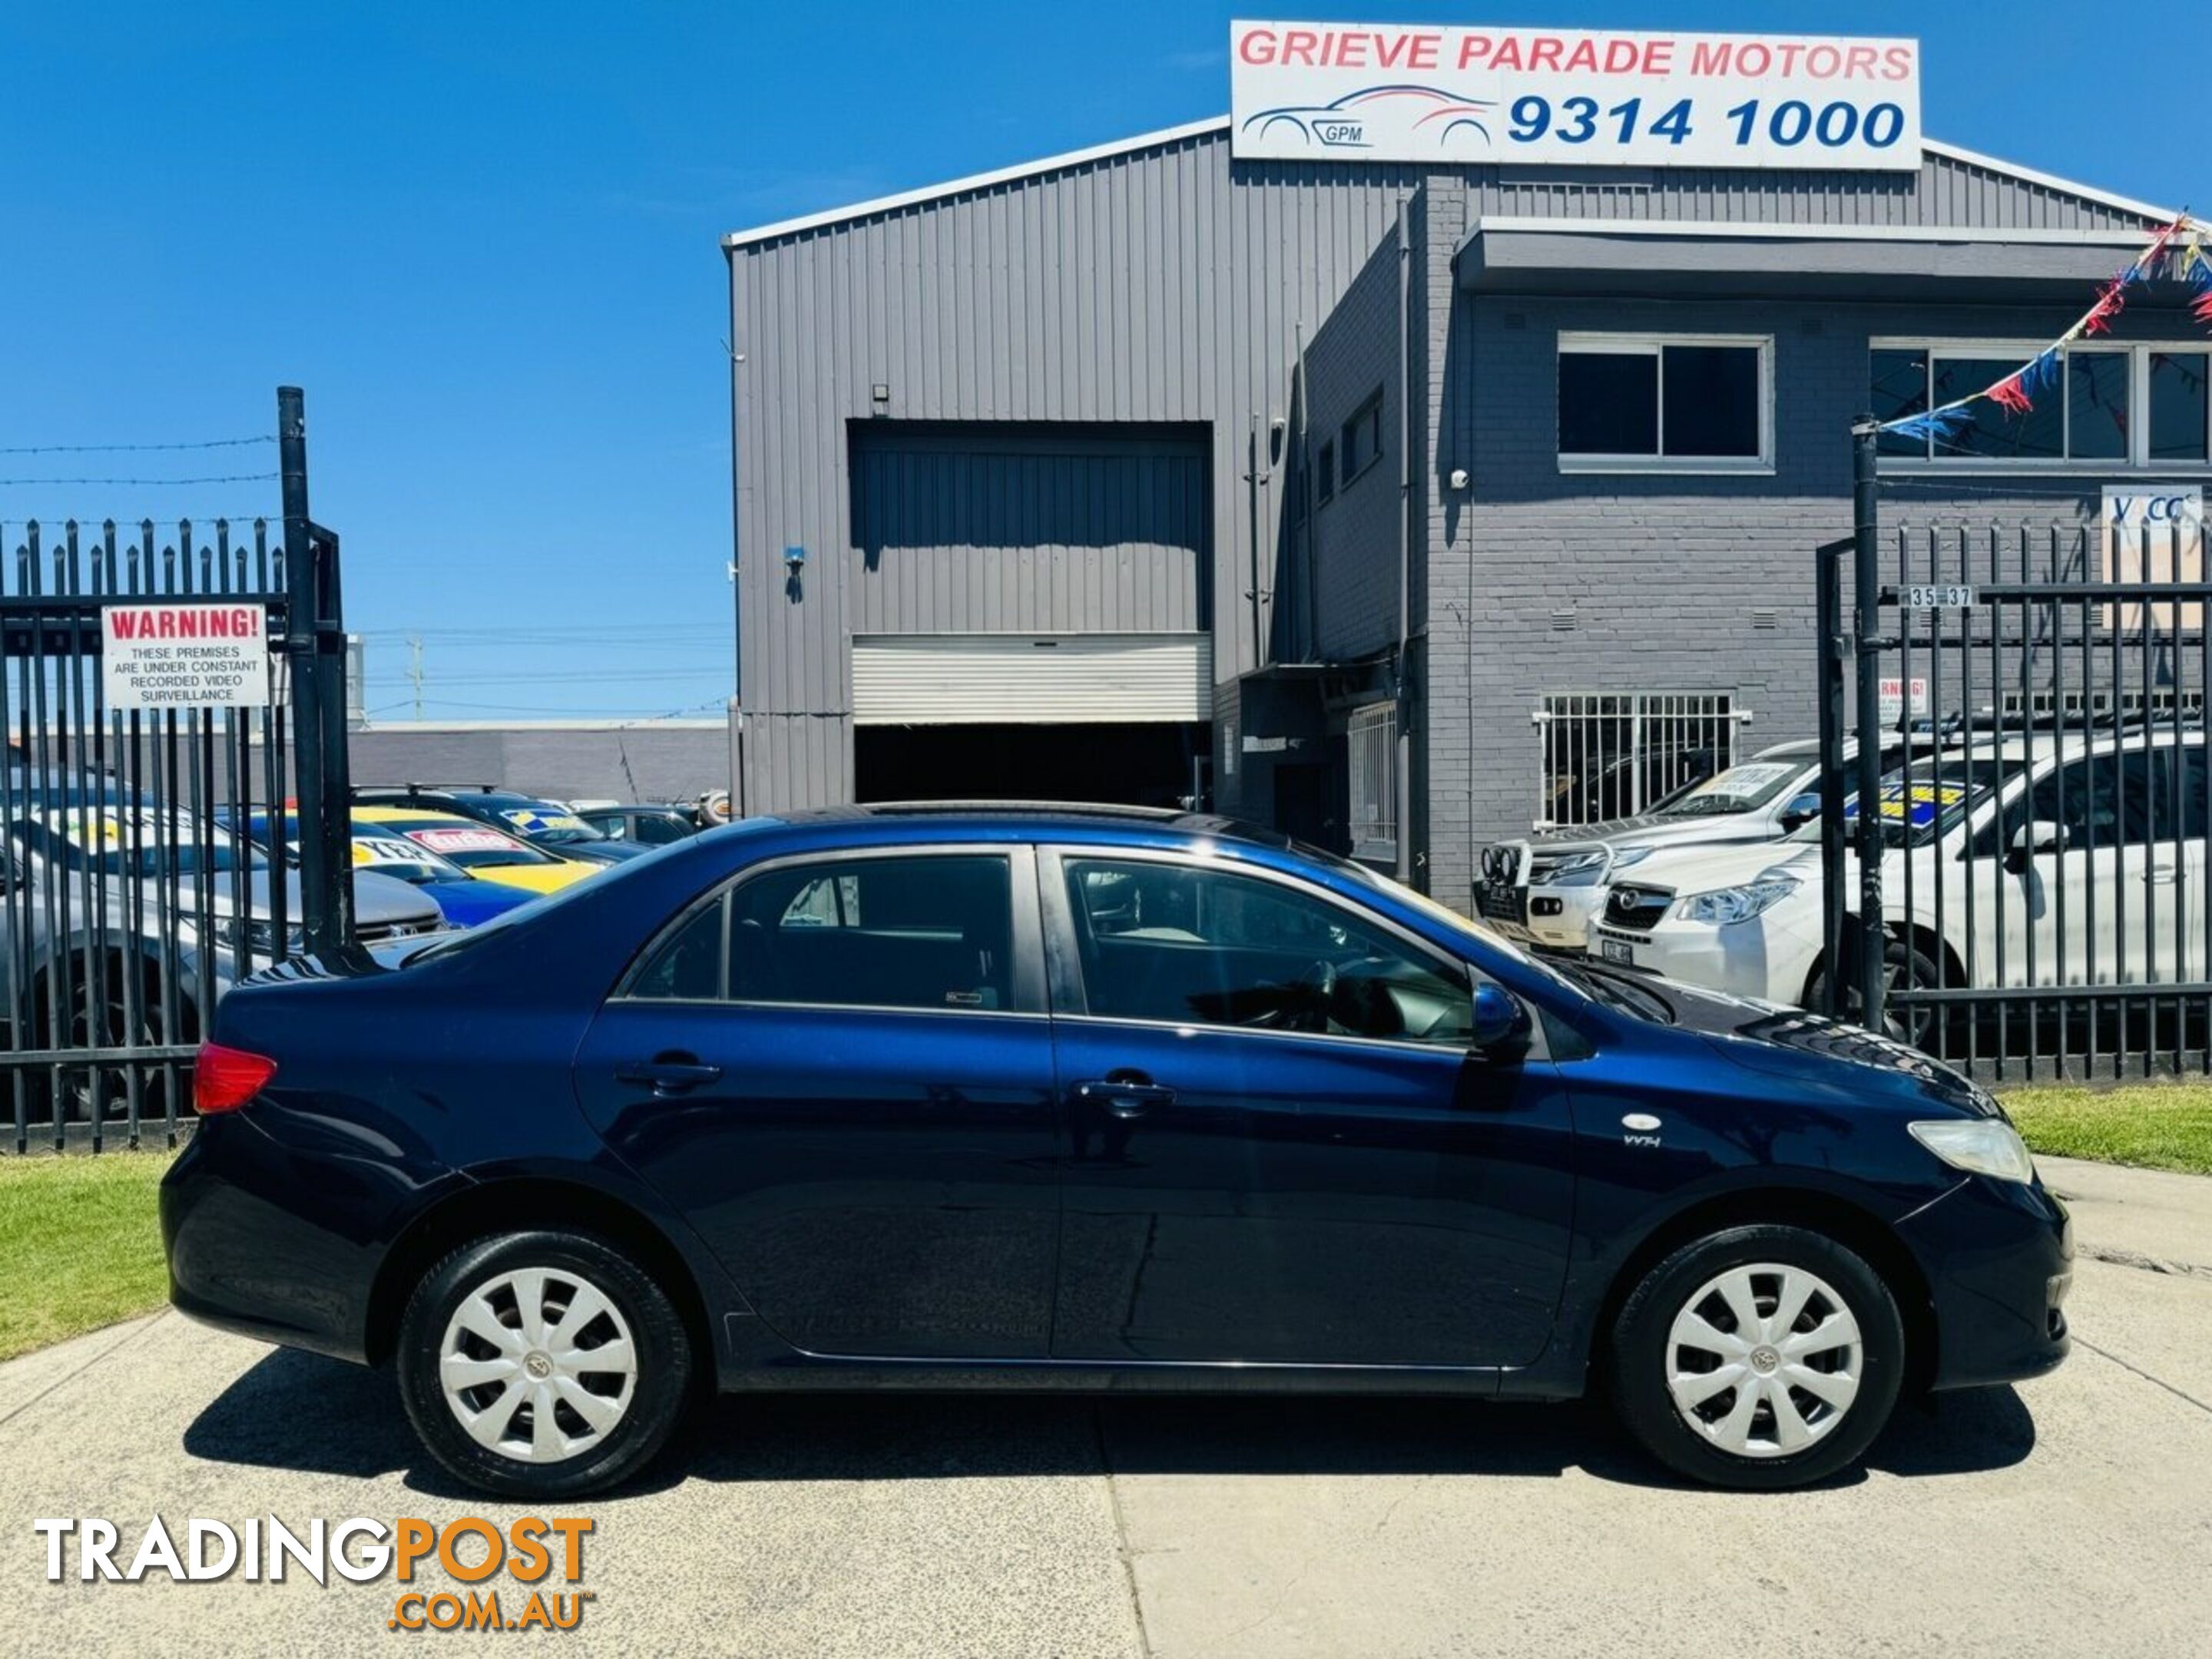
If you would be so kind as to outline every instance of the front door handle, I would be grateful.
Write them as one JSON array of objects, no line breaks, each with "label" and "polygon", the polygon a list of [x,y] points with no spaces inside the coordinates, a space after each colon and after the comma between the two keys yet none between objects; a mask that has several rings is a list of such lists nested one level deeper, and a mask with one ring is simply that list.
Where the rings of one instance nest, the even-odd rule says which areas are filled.
[{"label": "front door handle", "polygon": [[2170,884],[2177,883],[2179,872],[2178,866],[2171,864],[2153,864],[2148,870],[2145,876],[2146,882],[2154,884]]},{"label": "front door handle", "polygon": [[1171,1103],[1175,1098],[1174,1089],[1153,1083],[1139,1074],[1118,1074],[1106,1079],[1081,1081],[1073,1085],[1077,1098],[1101,1108],[1111,1116],[1126,1120],[1140,1117],[1155,1107]]},{"label": "front door handle", "polygon": [[622,1083],[650,1087],[656,1097],[674,1096],[714,1082],[722,1077],[722,1066],[702,1063],[690,1054],[669,1053],[655,1056],[651,1061],[628,1061],[618,1066],[614,1075]]}]

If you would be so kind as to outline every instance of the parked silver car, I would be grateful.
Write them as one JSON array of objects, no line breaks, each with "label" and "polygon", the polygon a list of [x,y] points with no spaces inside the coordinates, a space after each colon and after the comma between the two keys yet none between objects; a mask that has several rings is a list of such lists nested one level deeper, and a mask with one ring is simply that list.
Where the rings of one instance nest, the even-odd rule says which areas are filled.
[{"label": "parked silver car", "polygon": [[[244,973],[299,950],[302,896],[296,873],[274,869],[259,849],[238,844],[227,830],[117,789],[104,780],[15,773],[9,779],[5,865],[0,866],[0,1011],[12,1048],[77,1050],[190,1044],[198,1042],[206,1010]],[[406,884],[363,872],[355,877],[358,934],[364,944],[438,930],[445,921],[435,904]],[[277,939],[275,897],[282,881],[287,937]],[[90,1103],[89,1082],[78,1088],[80,1110]]]},{"label": "parked silver car", "polygon": [[[1674,794],[1638,817],[1492,844],[1479,862],[1475,898],[1479,915],[1547,948],[1577,951],[1587,950],[1590,927],[1603,908],[1607,890],[1615,878],[1662,848],[1771,842],[1819,815],[1819,744],[1812,740],[1776,744]],[[1904,753],[1901,744],[1884,752],[1885,772]]]}]

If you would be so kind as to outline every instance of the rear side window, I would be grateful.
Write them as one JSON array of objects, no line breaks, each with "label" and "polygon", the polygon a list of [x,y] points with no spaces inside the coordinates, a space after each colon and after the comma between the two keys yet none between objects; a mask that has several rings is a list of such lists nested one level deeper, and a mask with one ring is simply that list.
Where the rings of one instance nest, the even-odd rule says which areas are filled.
[{"label": "rear side window", "polygon": [[1012,911],[1010,863],[1003,855],[949,854],[815,861],[752,876],[676,927],[655,945],[626,992],[630,997],[675,1000],[728,1000],[769,1005],[988,1011],[1009,1008],[1012,1002]]}]

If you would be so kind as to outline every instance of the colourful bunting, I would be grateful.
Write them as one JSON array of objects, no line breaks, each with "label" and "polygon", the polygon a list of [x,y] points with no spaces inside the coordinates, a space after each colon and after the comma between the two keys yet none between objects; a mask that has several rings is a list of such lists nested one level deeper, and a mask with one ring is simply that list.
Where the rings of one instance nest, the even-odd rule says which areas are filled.
[{"label": "colourful bunting", "polygon": [[2177,239],[2186,234],[2173,275],[2199,290],[2191,309],[2195,319],[2212,327],[2212,253],[2203,246],[2206,228],[2184,214],[2154,233],[2147,247],[2100,290],[2090,309],[2056,341],[2019,369],[1981,390],[1943,405],[1881,423],[1881,432],[1899,437],[1946,441],[1973,423],[1972,404],[1985,399],[2016,417],[2032,411],[2037,398],[2060,386],[2062,349],[2080,337],[2106,334],[2125,305],[2127,289],[2148,279],[2154,266]]}]

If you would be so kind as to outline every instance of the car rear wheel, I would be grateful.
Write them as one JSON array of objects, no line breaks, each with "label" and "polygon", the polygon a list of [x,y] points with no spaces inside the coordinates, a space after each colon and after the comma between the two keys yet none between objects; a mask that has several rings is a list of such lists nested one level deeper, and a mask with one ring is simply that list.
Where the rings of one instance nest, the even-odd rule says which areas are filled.
[{"label": "car rear wheel", "polygon": [[1625,1303],[1613,1332],[1611,1378],[1616,1408],[1632,1433],[1660,1462],[1701,1483],[1742,1489],[1780,1489],[1817,1481],[1857,1461],[1887,1423],[1899,1392],[1905,1358],[1902,1322],[1886,1284],[1861,1257],[1832,1238],[1803,1229],[1765,1224],[1729,1228],[1679,1249],[1649,1271]]},{"label": "car rear wheel", "polygon": [[665,1445],[684,1408],[693,1358],[683,1322],[661,1286],[618,1249],[592,1235],[550,1229],[474,1240],[442,1260],[421,1282],[408,1304],[399,1333],[398,1369],[404,1404],[423,1443],[447,1470],[477,1488],[516,1499],[567,1498],[603,1491],[639,1471]]}]

